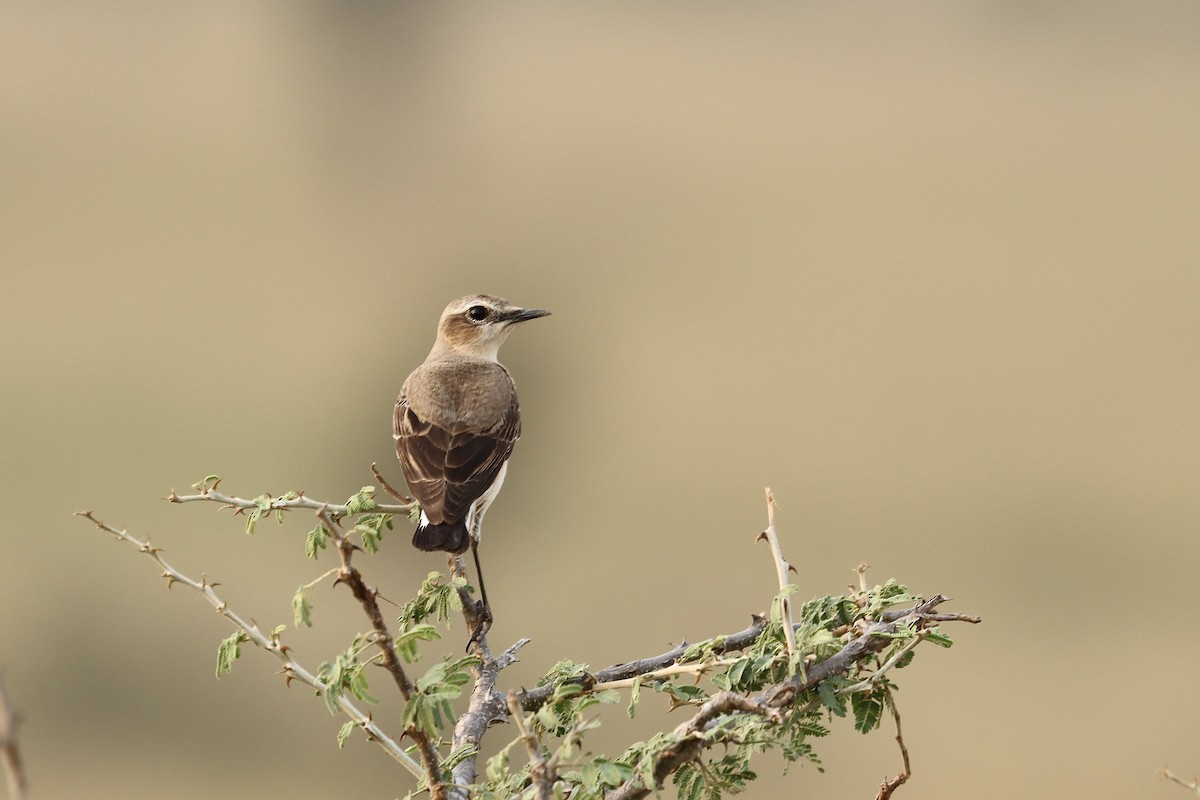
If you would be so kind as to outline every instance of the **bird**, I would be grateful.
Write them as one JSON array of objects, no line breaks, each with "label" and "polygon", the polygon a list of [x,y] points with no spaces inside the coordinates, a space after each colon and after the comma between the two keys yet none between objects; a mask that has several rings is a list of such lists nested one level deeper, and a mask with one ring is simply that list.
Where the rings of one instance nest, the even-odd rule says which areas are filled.
[{"label": "bird", "polygon": [[[549,315],[548,310],[519,307],[500,298],[483,294],[460,297],[447,305],[440,318],[435,342],[426,359],[405,379],[394,409],[393,432],[396,450],[409,490],[419,503],[422,512],[411,543],[419,550],[459,555],[471,548],[482,596],[476,608],[486,626],[492,619],[479,561],[478,549],[483,516],[497,495],[506,476],[508,460],[521,433],[521,416],[514,382],[508,370],[498,362],[498,350],[517,324]],[[480,635],[478,628],[471,641]]]}]

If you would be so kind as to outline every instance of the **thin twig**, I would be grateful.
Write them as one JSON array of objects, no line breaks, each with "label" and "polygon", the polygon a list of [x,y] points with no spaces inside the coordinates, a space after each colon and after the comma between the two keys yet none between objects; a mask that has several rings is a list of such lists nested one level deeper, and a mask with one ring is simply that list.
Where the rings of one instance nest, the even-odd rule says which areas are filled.
[{"label": "thin twig", "polygon": [[907,782],[911,775],[911,770],[909,756],[902,734],[900,714],[894,700],[894,693],[889,693],[887,700],[895,723],[896,733],[895,738],[898,744],[902,758],[902,770],[896,777],[890,780],[885,779],[881,784],[876,800],[888,800],[899,786]]},{"label": "thin twig", "polygon": [[783,556],[775,525],[775,501],[771,489],[766,487],[765,492],[768,516],[768,528],[759,535],[758,539],[766,539],[770,546],[776,569],[780,591],[779,599],[780,607],[780,615],[783,625],[790,665],[797,665],[797,649],[791,611],[790,599],[786,593],[786,589],[789,584],[788,573],[792,568]]},{"label": "thin twig", "polygon": [[399,502],[410,507],[415,502],[414,498],[401,494],[391,486],[379,471],[375,462],[371,463],[371,472],[384,491]]},{"label": "thin twig", "polygon": [[[374,642],[380,648],[383,665],[392,676],[403,698],[408,702],[414,691],[414,685],[407,675],[400,661],[392,636],[376,600],[377,592],[366,585],[359,570],[352,563],[353,552],[356,548],[331,517],[327,508],[320,508],[316,514],[333,539],[341,560],[338,582],[346,584],[365,612],[375,632]],[[416,744],[425,768],[425,779],[433,800],[445,800],[446,790],[441,777],[440,759],[433,743],[425,731],[413,724],[405,730]]]},{"label": "thin twig", "polygon": [[837,693],[842,696],[858,692],[873,690],[876,685],[882,680],[885,675],[922,641],[928,637],[928,631],[923,630],[911,639],[882,666],[867,678],[853,685],[840,689]]},{"label": "thin twig", "polygon": [[641,674],[632,678],[605,682],[598,682],[590,687],[589,691],[598,692],[609,689],[620,689],[630,687],[636,682],[681,675],[694,675],[698,677],[713,670],[732,665],[738,659],[728,658],[673,665]]},{"label": "thin twig", "polygon": [[1168,768],[1164,768],[1161,773],[1164,778],[1181,786],[1191,791],[1200,797],[1200,779],[1195,778],[1189,782],[1177,775]]},{"label": "thin twig", "polygon": [[23,765],[19,750],[17,734],[20,718],[9,703],[5,689],[4,676],[0,672],[0,760],[3,761],[9,800],[24,800],[26,783]]},{"label": "thin twig", "polygon": [[[176,570],[163,559],[160,548],[153,546],[149,540],[141,540],[125,531],[114,528],[95,517],[92,511],[82,511],[75,514],[89,520],[98,528],[133,546],[156,562],[162,570],[162,575],[168,582],[168,588],[177,583],[197,591],[223,616],[246,634],[250,642],[276,657],[283,665],[282,673],[287,683],[296,680],[315,689],[322,695],[328,694],[328,686],[289,656],[290,648],[275,637],[263,633],[256,624],[245,619],[230,609],[227,604],[213,589],[215,585],[205,577],[195,580]],[[337,706],[393,758],[419,779],[425,774],[420,764],[410,756],[374,722],[370,715],[362,711],[343,695],[338,696]]]},{"label": "thin twig", "polygon": [[[237,510],[247,510],[259,508],[261,504],[257,500],[225,495],[210,487],[197,495],[179,495],[173,489],[166,499],[172,503],[209,502],[220,503],[225,507]],[[333,517],[340,518],[352,512],[348,505],[332,503],[312,499],[302,494],[294,498],[270,498],[268,510],[306,509],[315,511],[324,508]],[[412,503],[401,505],[377,504],[371,509],[371,513],[408,514],[412,507]]]}]

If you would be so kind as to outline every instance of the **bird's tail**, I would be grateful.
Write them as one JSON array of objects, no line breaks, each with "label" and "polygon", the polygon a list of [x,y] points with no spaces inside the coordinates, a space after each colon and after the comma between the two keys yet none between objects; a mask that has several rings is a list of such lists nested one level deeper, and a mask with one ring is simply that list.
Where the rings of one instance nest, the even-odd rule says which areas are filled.
[{"label": "bird's tail", "polygon": [[442,551],[456,554],[465,552],[470,547],[470,538],[465,519],[459,521],[436,524],[422,521],[414,533],[412,543],[415,548],[424,551]]}]

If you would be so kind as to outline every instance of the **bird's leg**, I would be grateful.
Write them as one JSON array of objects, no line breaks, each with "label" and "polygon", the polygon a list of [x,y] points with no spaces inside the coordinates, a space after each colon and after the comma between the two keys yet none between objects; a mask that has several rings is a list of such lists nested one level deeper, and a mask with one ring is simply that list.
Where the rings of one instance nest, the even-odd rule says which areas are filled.
[{"label": "bird's leg", "polygon": [[478,553],[478,540],[473,535],[470,542],[477,573],[481,598],[476,605],[476,612],[478,616],[478,623],[469,640],[467,647],[468,651],[472,645],[486,635],[493,621],[492,613],[488,601]]}]

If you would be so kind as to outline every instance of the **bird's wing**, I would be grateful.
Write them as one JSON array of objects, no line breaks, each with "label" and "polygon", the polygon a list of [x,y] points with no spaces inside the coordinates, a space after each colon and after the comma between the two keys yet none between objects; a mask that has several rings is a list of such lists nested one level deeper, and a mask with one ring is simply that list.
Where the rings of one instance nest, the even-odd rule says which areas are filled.
[{"label": "bird's wing", "polygon": [[471,505],[492,485],[520,435],[520,413],[515,397],[499,422],[488,430],[455,432],[421,419],[401,396],[395,407],[394,430],[396,449],[409,489],[419,502],[428,519],[434,523],[455,522],[465,517]]}]

